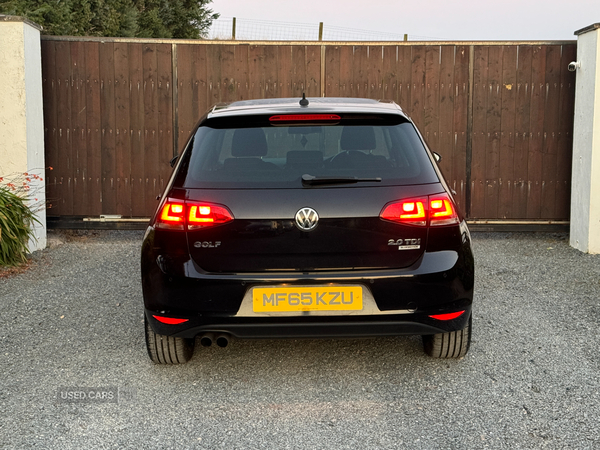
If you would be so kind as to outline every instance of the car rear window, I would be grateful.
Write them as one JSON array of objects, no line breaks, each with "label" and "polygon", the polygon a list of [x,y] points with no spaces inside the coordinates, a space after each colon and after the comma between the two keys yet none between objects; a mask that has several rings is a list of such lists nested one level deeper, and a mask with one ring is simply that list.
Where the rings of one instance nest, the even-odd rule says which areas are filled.
[{"label": "car rear window", "polygon": [[338,120],[325,122],[313,121],[299,121],[278,123],[269,120],[272,116],[252,116],[206,120],[197,130],[183,158],[176,184],[186,188],[298,188],[302,186],[301,177],[306,174],[316,177],[340,177],[381,178],[377,185],[400,185],[433,183],[439,181],[430,160],[413,125],[401,116],[347,115],[340,115]]}]

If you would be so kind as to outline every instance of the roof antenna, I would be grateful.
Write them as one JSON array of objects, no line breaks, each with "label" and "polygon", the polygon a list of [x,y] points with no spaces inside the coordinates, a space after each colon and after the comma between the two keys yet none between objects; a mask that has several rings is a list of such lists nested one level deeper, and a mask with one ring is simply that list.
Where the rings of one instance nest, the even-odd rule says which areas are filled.
[{"label": "roof antenna", "polygon": [[309,105],[309,101],[306,99],[305,94],[303,91],[302,98],[299,103],[302,106],[307,106]]}]

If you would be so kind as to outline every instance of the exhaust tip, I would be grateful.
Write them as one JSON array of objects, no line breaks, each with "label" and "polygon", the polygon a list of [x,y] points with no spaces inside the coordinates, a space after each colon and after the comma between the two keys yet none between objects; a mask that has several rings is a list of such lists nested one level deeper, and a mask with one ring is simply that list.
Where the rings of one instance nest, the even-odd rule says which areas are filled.
[{"label": "exhaust tip", "polygon": [[222,335],[217,336],[216,341],[217,346],[221,347],[222,348],[227,347],[227,346],[229,342],[229,336],[225,334],[220,334]]},{"label": "exhaust tip", "polygon": [[214,339],[214,335],[211,333],[207,333],[203,335],[200,340],[200,344],[204,347],[210,347],[212,344]]}]

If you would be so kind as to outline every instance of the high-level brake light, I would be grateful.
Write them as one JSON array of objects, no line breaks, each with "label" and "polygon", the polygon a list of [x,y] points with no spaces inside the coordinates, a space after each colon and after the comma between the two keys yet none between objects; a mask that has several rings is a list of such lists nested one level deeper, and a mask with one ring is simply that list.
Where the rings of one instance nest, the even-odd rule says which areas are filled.
[{"label": "high-level brake light", "polygon": [[190,201],[184,201],[171,199],[167,199],[155,223],[156,228],[175,230],[192,230],[224,224],[233,220],[233,216],[229,210],[224,206],[212,204]]},{"label": "high-level brake light", "polygon": [[433,226],[448,225],[458,223],[459,219],[450,197],[444,193],[422,198],[401,200],[387,204],[379,215],[382,219],[394,222],[418,226],[424,226],[428,225]]},{"label": "high-level brake light", "polygon": [[321,122],[336,122],[341,120],[341,116],[334,114],[291,114],[287,115],[276,115],[269,118],[270,122],[275,123],[300,122],[312,123]]}]

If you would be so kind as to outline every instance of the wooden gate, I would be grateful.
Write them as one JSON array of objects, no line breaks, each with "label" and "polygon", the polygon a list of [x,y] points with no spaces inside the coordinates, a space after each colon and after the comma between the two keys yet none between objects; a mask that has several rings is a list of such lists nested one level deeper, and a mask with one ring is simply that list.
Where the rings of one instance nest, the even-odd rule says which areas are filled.
[{"label": "wooden gate", "polygon": [[568,63],[576,58],[576,42],[438,43],[306,43],[178,41],[44,37],[42,43],[46,161],[54,170],[47,172],[47,196],[52,204],[48,216],[73,217],[119,215],[126,217],[149,217],[170,173],[169,159],[182,148],[198,118],[213,104],[243,99],[312,96],[330,96],[394,99],[417,123],[431,148],[442,155],[441,169],[456,192],[460,205],[470,219],[499,219],[564,220],[569,218],[575,75],[567,70]]}]

